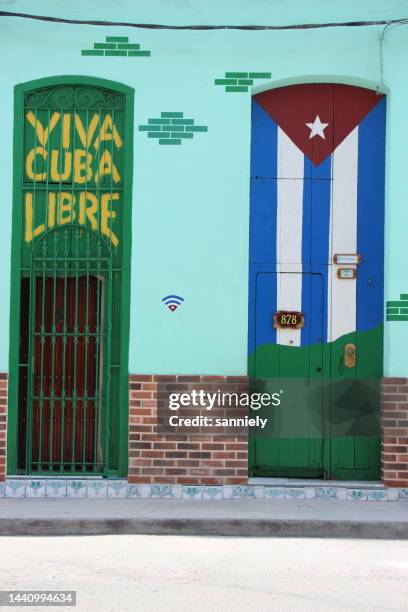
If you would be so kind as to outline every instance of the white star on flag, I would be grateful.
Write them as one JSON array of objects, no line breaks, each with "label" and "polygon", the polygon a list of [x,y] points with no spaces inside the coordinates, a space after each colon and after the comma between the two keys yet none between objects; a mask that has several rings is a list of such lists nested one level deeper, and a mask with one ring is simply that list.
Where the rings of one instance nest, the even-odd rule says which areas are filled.
[{"label": "white star on flag", "polygon": [[317,115],[313,123],[308,123],[304,124],[311,130],[309,137],[309,140],[313,138],[317,135],[321,137],[323,139],[325,139],[325,135],[324,132],[325,128],[330,124],[326,123],[322,123],[318,115]]}]

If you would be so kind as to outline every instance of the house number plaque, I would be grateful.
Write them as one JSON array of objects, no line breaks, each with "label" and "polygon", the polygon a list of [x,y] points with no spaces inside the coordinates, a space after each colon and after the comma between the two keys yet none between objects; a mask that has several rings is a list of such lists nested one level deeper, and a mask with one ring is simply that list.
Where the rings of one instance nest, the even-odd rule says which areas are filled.
[{"label": "house number plaque", "polygon": [[304,327],[304,317],[303,313],[296,311],[279,311],[274,314],[273,322],[275,328],[286,329],[299,329]]}]

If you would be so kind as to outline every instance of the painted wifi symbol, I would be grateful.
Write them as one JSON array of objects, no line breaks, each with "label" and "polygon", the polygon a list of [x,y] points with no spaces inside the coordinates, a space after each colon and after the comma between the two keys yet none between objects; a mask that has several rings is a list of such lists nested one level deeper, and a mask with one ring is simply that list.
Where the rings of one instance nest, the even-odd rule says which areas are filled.
[{"label": "painted wifi symbol", "polygon": [[176,295],[169,295],[161,299],[164,303],[172,312],[176,310],[179,305],[185,300],[181,297]]}]

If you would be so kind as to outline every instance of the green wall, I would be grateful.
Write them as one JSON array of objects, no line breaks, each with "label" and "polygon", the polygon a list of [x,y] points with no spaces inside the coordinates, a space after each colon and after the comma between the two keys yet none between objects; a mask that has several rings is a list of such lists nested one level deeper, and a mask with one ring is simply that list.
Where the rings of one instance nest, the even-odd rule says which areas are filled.
[{"label": "green wall", "polygon": [[[3,264],[0,280],[0,372],[8,369],[9,305],[12,192],[13,89],[16,84],[43,77],[61,75],[86,75],[118,81],[135,89],[135,110],[132,237],[132,284],[129,370],[138,373],[246,374],[247,367],[247,286],[250,130],[250,93],[228,93],[213,81],[229,71],[271,73],[271,79],[255,81],[254,92],[287,83],[328,80],[375,87],[380,81],[379,41],[383,27],[318,29],[298,31],[177,31],[56,24],[0,17],[0,51],[3,61],[0,79],[0,96],[2,147],[0,170],[0,200],[3,212],[0,230],[0,252]],[[392,19],[408,16],[408,8],[403,0],[345,0],[341,2],[255,0],[250,3],[234,0],[206,2],[200,0],[98,1],[69,2],[45,0],[12,2],[0,2],[0,9],[72,18],[176,24],[240,24],[247,23],[270,24]],[[385,300],[399,299],[401,293],[408,293],[408,256],[407,105],[408,25],[389,29],[384,42],[384,88],[388,93],[386,219]],[[163,146],[137,127],[167,111],[182,112],[197,125],[208,126],[208,132],[199,133],[175,146]],[[385,323],[385,374],[408,376],[408,322],[392,321]],[[125,36],[152,55],[125,57],[85,56],[80,53],[109,36]],[[182,296],[186,300],[174,314],[164,307],[160,299],[171,292]]]}]

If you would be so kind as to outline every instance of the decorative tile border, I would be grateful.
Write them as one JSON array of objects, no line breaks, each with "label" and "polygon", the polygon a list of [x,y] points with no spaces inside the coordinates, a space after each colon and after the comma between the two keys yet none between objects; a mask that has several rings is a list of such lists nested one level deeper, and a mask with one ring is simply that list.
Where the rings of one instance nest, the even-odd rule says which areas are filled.
[{"label": "decorative tile border", "polygon": [[123,57],[148,57],[152,54],[149,50],[140,50],[140,44],[136,43],[130,43],[128,37],[111,36],[107,36],[105,42],[96,42],[93,49],[88,49],[80,51],[82,56],[100,56]]},{"label": "decorative tile border", "polygon": [[220,85],[225,86],[225,92],[249,92],[249,87],[253,85],[254,79],[271,79],[271,73],[267,72],[225,72],[225,77],[221,78],[216,78],[214,82],[215,85]]},{"label": "decorative tile border", "polygon": [[408,294],[400,294],[400,300],[390,301],[386,301],[386,321],[408,321]]},{"label": "decorative tile border", "polygon": [[92,499],[109,498],[122,499],[126,498],[139,499],[173,499],[196,500],[248,499],[259,500],[305,500],[310,499],[360,501],[408,501],[408,488],[389,488],[385,487],[369,488],[349,487],[345,481],[344,486],[312,486],[308,483],[304,486],[244,485],[199,485],[147,484],[129,483],[123,479],[106,480],[102,479],[40,479],[8,478],[4,484],[0,482],[0,498],[31,498],[35,497]]},{"label": "decorative tile border", "polygon": [[147,132],[148,138],[154,138],[161,145],[180,145],[186,139],[193,139],[195,133],[204,132],[208,132],[208,127],[203,125],[194,125],[195,120],[191,118],[185,118],[183,112],[161,112],[160,118],[152,118],[148,119],[148,124],[139,125],[139,131]]}]

